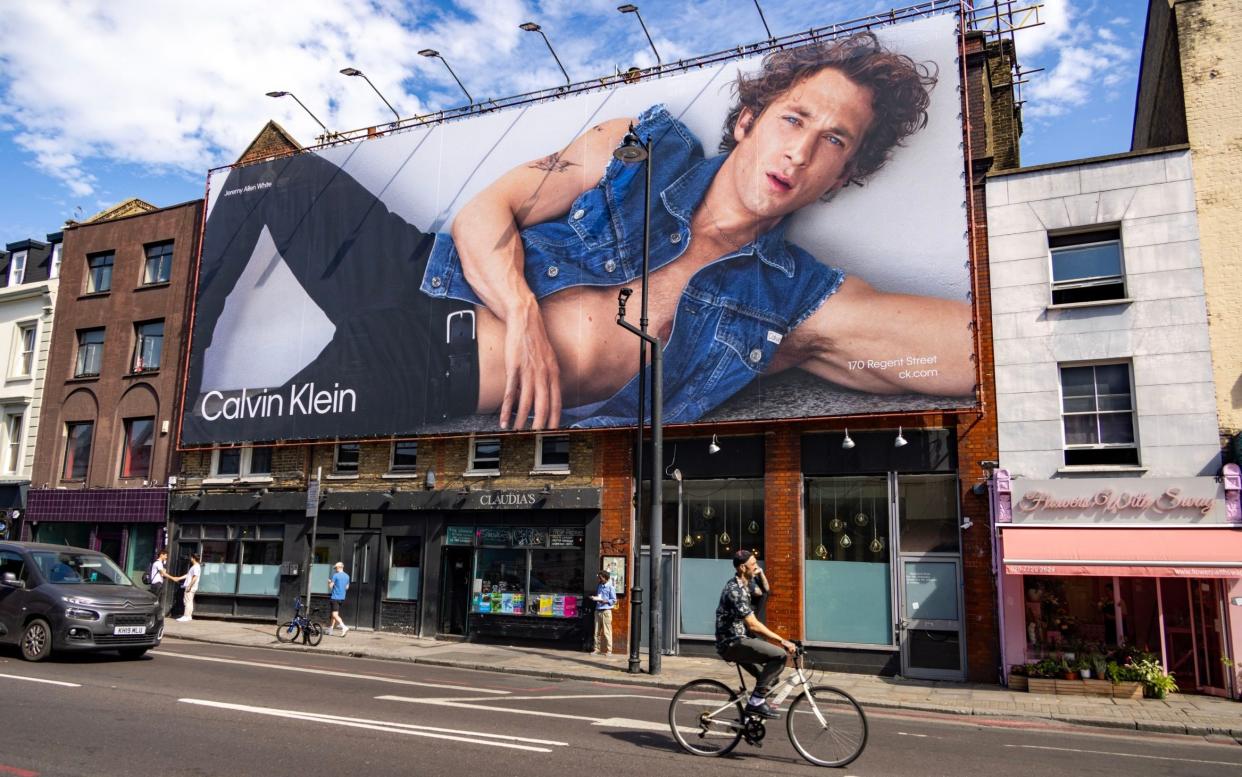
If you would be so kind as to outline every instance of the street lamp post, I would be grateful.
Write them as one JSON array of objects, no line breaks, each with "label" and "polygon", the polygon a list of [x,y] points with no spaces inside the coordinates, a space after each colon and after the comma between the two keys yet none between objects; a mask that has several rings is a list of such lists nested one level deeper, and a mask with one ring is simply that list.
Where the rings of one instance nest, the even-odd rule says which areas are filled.
[{"label": "street lamp post", "polygon": [[[653,149],[651,142],[644,143],[631,128],[620,145],[614,152],[614,157],[625,163],[645,162],[642,281],[642,297],[639,328],[626,321],[626,303],[633,290],[629,288],[621,289],[618,296],[617,324],[640,338],[640,395],[645,376],[645,351],[648,345],[651,349],[651,406],[652,447],[649,540],[650,549],[649,609],[648,672],[653,675],[661,672],[661,620],[662,610],[661,587],[662,525],[662,349],[658,338],[648,334],[648,291],[650,248],[649,238]],[[631,615],[631,672],[636,663],[638,650],[637,630],[641,622]],[[639,537],[637,531],[631,531],[631,557],[637,560]],[[637,415],[640,433],[645,409],[640,399]],[[642,472],[635,471],[640,493]]]}]

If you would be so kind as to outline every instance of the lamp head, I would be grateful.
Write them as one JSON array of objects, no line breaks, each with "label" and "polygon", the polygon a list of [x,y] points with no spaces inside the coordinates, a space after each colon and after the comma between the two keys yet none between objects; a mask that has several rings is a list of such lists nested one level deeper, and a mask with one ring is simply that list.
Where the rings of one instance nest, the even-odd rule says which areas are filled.
[{"label": "lamp head", "polygon": [[439,52],[433,49],[427,48],[419,51],[418,54],[425,57],[439,57]]},{"label": "lamp head", "polygon": [[894,447],[898,447],[898,448],[906,446],[908,442],[904,437],[902,431],[902,427],[899,426],[899,432],[894,442]]},{"label": "lamp head", "polygon": [[639,11],[636,5],[626,3],[628,4],[623,4],[617,7],[617,10],[622,13],[633,13]]},{"label": "lamp head", "polygon": [[853,449],[856,444],[852,439],[849,434],[846,428],[845,435],[841,447],[846,450]]},{"label": "lamp head", "polygon": [[363,75],[361,71],[355,68],[351,67],[346,67],[339,71],[342,75],[354,77]]},{"label": "lamp head", "polygon": [[648,153],[635,133],[632,130],[625,135],[620,146],[613,153],[614,158],[627,163],[640,162],[648,159]]},{"label": "lamp head", "polygon": [[714,434],[711,442],[708,447],[708,452],[713,455],[719,453],[721,449],[718,443],[717,435]]},{"label": "lamp head", "polygon": [[526,22],[519,25],[519,28],[524,31],[531,32],[536,32],[541,30],[541,26],[533,22]]},{"label": "lamp head", "polygon": [[289,93],[285,91],[272,91],[266,93],[266,96],[273,98],[279,98],[288,95]]}]

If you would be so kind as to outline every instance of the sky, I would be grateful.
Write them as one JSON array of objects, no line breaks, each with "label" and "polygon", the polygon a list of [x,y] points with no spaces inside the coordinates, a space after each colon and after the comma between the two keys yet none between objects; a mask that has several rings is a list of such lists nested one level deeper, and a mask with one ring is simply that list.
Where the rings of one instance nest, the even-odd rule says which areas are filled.
[{"label": "sky", "polygon": [[[275,119],[303,144],[311,144],[321,128],[292,100],[266,98],[268,90],[293,91],[330,130],[345,130],[386,123],[393,115],[363,80],[338,74],[344,66],[361,69],[403,117],[460,105],[464,98],[443,63],[417,55],[421,48],[437,48],[476,99],[501,97],[556,85],[564,80],[540,36],[517,29],[523,21],[539,22],[574,81],[656,63],[636,18],[616,12],[617,0],[361,0],[346,3],[327,0],[214,0],[210,3],[171,3],[164,0],[41,0],[0,3],[0,173],[0,245],[58,231],[66,219],[86,217],[132,196],[161,207],[203,197],[207,169],[234,162],[268,119]],[[1146,7],[1145,0],[1043,0],[1039,26],[1016,32],[1018,56],[1025,69],[1039,69],[1022,88],[1024,124],[1021,155],[1024,166],[1128,151]],[[753,0],[647,0],[639,9],[664,62],[763,40],[766,36]],[[759,0],[770,29],[778,36],[866,16],[911,3],[852,0]]]}]

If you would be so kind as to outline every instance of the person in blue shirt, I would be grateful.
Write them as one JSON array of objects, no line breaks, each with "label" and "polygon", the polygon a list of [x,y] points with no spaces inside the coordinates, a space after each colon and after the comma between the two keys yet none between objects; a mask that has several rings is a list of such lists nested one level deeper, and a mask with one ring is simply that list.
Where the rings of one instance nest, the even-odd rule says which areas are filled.
[{"label": "person in blue shirt", "polygon": [[349,575],[345,572],[343,562],[337,561],[329,582],[331,613],[330,635],[339,623],[342,637],[346,635],[350,629],[343,621],[340,614],[341,607],[344,603],[351,580]]},{"label": "person in blue shirt", "polygon": [[612,616],[616,603],[616,595],[614,585],[610,579],[610,572],[602,569],[598,574],[598,582],[596,594],[590,598],[596,603],[594,647],[592,655],[600,655],[609,656],[613,654],[612,647]]}]

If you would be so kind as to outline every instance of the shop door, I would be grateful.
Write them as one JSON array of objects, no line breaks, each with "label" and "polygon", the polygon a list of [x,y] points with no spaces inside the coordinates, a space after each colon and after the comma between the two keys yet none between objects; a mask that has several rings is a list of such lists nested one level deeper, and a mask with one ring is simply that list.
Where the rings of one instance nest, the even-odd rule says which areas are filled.
[{"label": "shop door", "polygon": [[470,600],[470,588],[472,571],[473,547],[444,547],[441,577],[441,592],[439,614],[438,635],[466,636],[467,631],[467,619]]},{"label": "shop door", "polygon": [[1198,690],[1203,693],[1228,697],[1225,673],[1226,667],[1222,660],[1224,656],[1224,616],[1223,607],[1224,597],[1220,591],[1221,581],[1213,579],[1195,579],[1190,581],[1194,619],[1194,641],[1200,669]]},{"label": "shop door", "polygon": [[125,568],[124,552],[126,535],[124,527],[101,525],[96,532],[94,549],[109,557],[120,567]]},{"label": "shop door", "polygon": [[[680,616],[680,608],[678,590],[679,575],[677,562],[679,554],[679,548],[665,546],[661,556],[661,655],[676,655],[678,651],[678,639]],[[644,547],[641,552],[639,578],[631,583],[643,589],[642,622],[640,636],[640,644],[645,649],[649,643],[650,623],[650,547]]]},{"label": "shop door", "polygon": [[903,676],[918,678],[960,680],[964,678],[964,645],[962,640],[960,566],[959,559],[934,557],[902,557],[900,576],[902,611],[899,627]]},{"label": "shop door", "polygon": [[379,606],[379,585],[381,535],[377,532],[362,533],[346,533],[344,545],[350,555],[345,559],[346,571],[350,574],[351,580],[345,603],[341,609],[341,617],[350,628],[375,629]]}]

